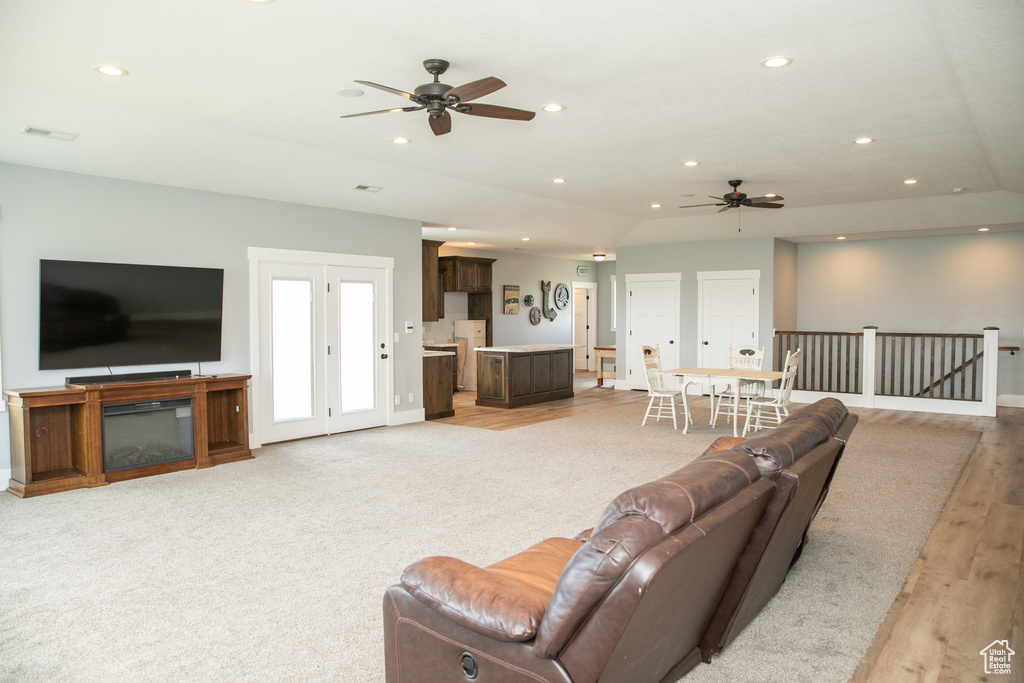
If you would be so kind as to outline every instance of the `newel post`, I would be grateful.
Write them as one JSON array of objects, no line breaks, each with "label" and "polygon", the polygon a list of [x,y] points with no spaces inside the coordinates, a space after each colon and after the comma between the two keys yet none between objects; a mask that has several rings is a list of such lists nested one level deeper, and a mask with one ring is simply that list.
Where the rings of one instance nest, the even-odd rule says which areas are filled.
[{"label": "newel post", "polygon": [[863,339],[861,367],[862,405],[866,408],[873,408],[875,395],[875,369],[876,347],[876,336],[877,326],[864,326],[863,331]]},{"label": "newel post", "polygon": [[998,347],[999,327],[985,327],[983,333],[983,381],[982,416],[996,417],[998,365]]}]

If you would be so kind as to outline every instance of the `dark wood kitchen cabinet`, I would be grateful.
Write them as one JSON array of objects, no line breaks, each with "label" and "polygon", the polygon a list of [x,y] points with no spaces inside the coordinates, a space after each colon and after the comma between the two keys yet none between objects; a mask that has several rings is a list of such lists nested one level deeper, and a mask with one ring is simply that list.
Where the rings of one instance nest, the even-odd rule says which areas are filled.
[{"label": "dark wood kitchen cabinet", "polygon": [[439,257],[439,265],[443,268],[444,276],[444,292],[491,293],[492,281],[492,265],[495,259],[491,259],[460,256]]},{"label": "dark wood kitchen cabinet", "polygon": [[445,243],[441,241],[422,240],[422,321],[427,322],[435,322],[444,317],[444,301],[442,275],[439,269],[439,263],[438,248]]}]

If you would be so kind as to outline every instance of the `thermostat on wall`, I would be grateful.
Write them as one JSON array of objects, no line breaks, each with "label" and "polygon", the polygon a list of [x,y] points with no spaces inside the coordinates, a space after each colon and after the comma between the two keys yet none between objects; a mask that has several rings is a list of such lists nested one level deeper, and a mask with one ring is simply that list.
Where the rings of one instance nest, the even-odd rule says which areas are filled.
[{"label": "thermostat on wall", "polygon": [[413,333],[414,329],[414,325],[413,321],[405,321],[405,332],[408,333]]}]

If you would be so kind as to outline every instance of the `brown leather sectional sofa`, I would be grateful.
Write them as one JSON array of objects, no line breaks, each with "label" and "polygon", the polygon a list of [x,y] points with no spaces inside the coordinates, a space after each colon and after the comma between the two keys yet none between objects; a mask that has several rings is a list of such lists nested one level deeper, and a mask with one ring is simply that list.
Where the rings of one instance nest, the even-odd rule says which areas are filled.
[{"label": "brown leather sectional sofa", "polygon": [[550,538],[483,569],[450,557],[428,557],[406,568],[399,583],[386,590],[383,607],[387,683],[466,681],[643,682],[673,681],[723,649],[751,621],[776,592],[807,541],[807,529],[824,500],[841,454],[857,420],[840,401],[828,398],[794,412],[779,428],[750,439],[721,437],[701,456],[670,475],[627,491],[610,504],[595,527],[572,539]]}]

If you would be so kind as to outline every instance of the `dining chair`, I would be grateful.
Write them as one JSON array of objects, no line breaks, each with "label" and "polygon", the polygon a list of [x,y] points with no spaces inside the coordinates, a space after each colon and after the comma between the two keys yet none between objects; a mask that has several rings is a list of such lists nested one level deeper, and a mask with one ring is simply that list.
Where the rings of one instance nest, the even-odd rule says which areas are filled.
[{"label": "dining chair", "polygon": [[762,396],[749,398],[747,405],[747,413],[743,433],[744,438],[752,427],[754,431],[777,427],[788,414],[788,407],[791,403],[790,398],[797,376],[801,352],[799,348],[795,351],[787,353],[782,370],[783,374],[780,390],[774,398]]},{"label": "dining chair", "polygon": [[677,392],[668,390],[665,385],[664,377],[661,373],[660,354],[658,345],[653,347],[644,345],[642,349],[644,367],[650,400],[642,423],[644,427],[649,417],[655,417],[658,423],[662,417],[671,417],[673,422],[673,428],[678,430],[675,406],[675,396]]},{"label": "dining chair", "polygon": [[[746,402],[755,397],[763,396],[764,383],[760,381],[741,383],[738,397],[733,394],[731,385],[724,391],[718,393],[711,426],[716,426],[719,415],[724,409],[728,424],[736,403],[740,401],[740,407]],[[745,369],[762,370],[765,354],[765,347],[742,346],[733,348],[730,344],[729,349],[729,369]],[[738,409],[736,414],[740,415]]]}]

